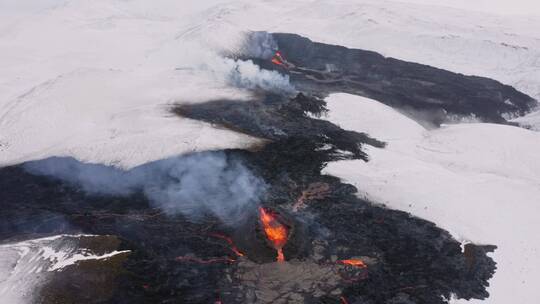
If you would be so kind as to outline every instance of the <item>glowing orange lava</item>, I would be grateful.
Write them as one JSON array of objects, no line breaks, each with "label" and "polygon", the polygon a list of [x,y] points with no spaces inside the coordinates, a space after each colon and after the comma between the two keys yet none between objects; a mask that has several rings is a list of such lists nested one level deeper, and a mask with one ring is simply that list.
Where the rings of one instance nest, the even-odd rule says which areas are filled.
[{"label": "glowing orange lava", "polygon": [[232,239],[231,238],[221,234],[215,233],[210,233],[210,237],[211,236],[225,240],[230,245],[230,249],[238,256],[244,256],[244,252],[243,254],[235,245]]},{"label": "glowing orange lava", "polygon": [[288,69],[289,68],[293,67],[294,65],[284,59],[280,51],[277,51],[274,55],[271,60],[272,63],[276,64]]},{"label": "glowing orange lava", "polygon": [[273,61],[271,62],[277,65],[284,66],[284,64],[280,61],[278,60],[280,59],[274,58],[270,61]]},{"label": "glowing orange lava", "polygon": [[271,242],[273,246],[277,251],[277,261],[280,262],[285,260],[284,255],[282,250],[287,241],[288,237],[288,228],[278,220],[278,218],[271,212],[260,206],[259,210],[261,223],[262,223],[267,239]]},{"label": "glowing orange lava", "polygon": [[355,267],[362,268],[366,268],[367,266],[362,260],[358,259],[347,259],[345,260],[339,260],[338,263]]}]

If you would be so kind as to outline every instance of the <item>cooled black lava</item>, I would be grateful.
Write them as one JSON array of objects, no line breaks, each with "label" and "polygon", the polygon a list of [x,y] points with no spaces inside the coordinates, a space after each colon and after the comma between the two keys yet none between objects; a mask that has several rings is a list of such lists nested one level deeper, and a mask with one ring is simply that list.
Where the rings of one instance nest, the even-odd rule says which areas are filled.
[{"label": "cooled black lava", "polygon": [[[474,117],[486,122],[508,123],[504,115],[523,115],[538,105],[536,100],[512,87],[486,77],[468,76],[421,64],[385,57],[375,52],[316,42],[295,34],[281,33],[272,33],[272,37],[275,41],[282,55],[296,67],[288,69],[274,64],[268,59],[250,58],[265,69],[276,70],[290,76],[291,82],[299,90],[323,95],[335,92],[344,92],[372,98],[409,114],[418,121],[437,125],[453,120]],[[256,32],[252,35],[257,35],[261,32]]]}]

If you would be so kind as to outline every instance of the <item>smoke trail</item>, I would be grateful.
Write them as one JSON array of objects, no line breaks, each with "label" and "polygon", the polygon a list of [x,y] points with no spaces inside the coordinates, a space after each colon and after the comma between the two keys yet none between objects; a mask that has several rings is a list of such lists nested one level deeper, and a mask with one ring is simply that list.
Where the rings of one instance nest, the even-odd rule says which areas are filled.
[{"label": "smoke trail", "polygon": [[275,54],[278,49],[278,46],[271,33],[260,31],[256,31],[254,32],[250,32],[246,34],[241,44],[241,47],[239,51],[240,55],[251,58],[255,58],[269,60]]},{"label": "smoke trail", "polygon": [[[226,59],[225,64],[229,71],[227,79],[228,83],[241,88],[252,89],[262,89],[273,93],[290,94],[295,94],[295,90],[291,83],[288,75],[283,75],[276,71],[264,70],[250,60],[245,61],[239,60]],[[236,55],[242,58],[249,58],[267,60],[269,61],[274,55],[278,49],[277,43],[269,32],[261,31],[247,33],[241,43]]]},{"label": "smoke trail", "polygon": [[270,34],[263,32],[256,32],[247,34],[245,39],[237,43],[234,49],[225,50],[210,47],[204,42],[198,42],[185,43],[180,53],[174,53],[178,60],[176,69],[184,71],[192,71],[219,84],[250,90],[262,90],[277,94],[288,95],[293,95],[296,91],[291,83],[288,76],[275,71],[261,69],[253,60],[248,60],[248,58],[260,60],[270,60],[277,48],[277,45]]},{"label": "smoke trail", "polygon": [[149,163],[126,171],[115,168],[97,164],[88,164],[80,162],[72,158],[53,158],[25,163],[24,168],[32,174],[50,176],[80,187],[89,194],[110,195],[128,195],[141,190],[148,198],[153,206],[161,209],[169,215],[182,214],[196,220],[205,214],[209,213],[220,218],[225,223],[234,223],[241,220],[246,211],[257,206],[266,188],[264,181],[257,177],[244,165],[238,160],[228,158],[223,152],[205,152],[186,156],[176,157]]},{"label": "smoke trail", "polygon": [[254,90],[260,89],[274,93],[283,94],[293,94],[295,91],[294,87],[290,84],[289,75],[282,75],[275,71],[264,70],[262,69],[251,61],[246,61],[226,59],[226,64],[230,69],[226,79],[229,84],[237,87]]},{"label": "smoke trail", "polygon": [[226,85],[249,90],[262,90],[278,94],[293,95],[296,91],[290,81],[288,75],[283,75],[276,71],[264,70],[250,60],[245,61],[238,59],[225,58],[216,56],[209,56],[204,62],[199,65],[198,70],[208,73],[215,81],[224,83]]}]

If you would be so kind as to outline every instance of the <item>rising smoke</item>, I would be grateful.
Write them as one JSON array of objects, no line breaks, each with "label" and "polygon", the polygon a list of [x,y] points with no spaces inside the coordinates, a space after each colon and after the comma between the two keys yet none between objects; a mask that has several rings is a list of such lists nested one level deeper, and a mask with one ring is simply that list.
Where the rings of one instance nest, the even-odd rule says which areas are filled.
[{"label": "rising smoke", "polygon": [[102,195],[129,195],[142,190],[153,206],[161,209],[169,215],[182,214],[195,220],[209,213],[219,218],[225,223],[234,223],[240,221],[249,210],[257,206],[266,188],[264,181],[257,177],[244,165],[238,160],[229,158],[223,152],[205,152],[186,156],[175,157],[146,164],[127,171],[103,165],[82,163],[72,158],[61,158],[55,157],[27,163],[23,167],[32,174],[50,176],[80,187],[89,194]]},{"label": "rising smoke", "polygon": [[191,66],[195,70],[205,73],[218,83],[222,83],[226,85],[249,90],[261,90],[277,94],[290,95],[294,95],[296,91],[291,83],[288,75],[283,75],[276,71],[266,70],[262,69],[250,59],[270,60],[277,50],[277,44],[270,33],[263,32],[252,32],[245,34],[234,50],[223,51],[216,53],[210,50],[204,51],[205,47],[190,47],[190,49],[195,49],[200,50],[195,53],[190,52],[187,56],[183,55],[182,57],[185,62],[186,66]]},{"label": "rising smoke", "polygon": [[230,85],[241,88],[252,90],[262,90],[279,94],[293,94],[295,91],[294,87],[290,84],[289,75],[283,75],[275,71],[264,70],[255,64],[251,60],[245,61],[239,60],[225,59],[225,63],[228,69],[226,80]]},{"label": "rising smoke", "polygon": [[278,44],[270,33],[262,31],[256,31],[254,32],[250,32],[245,35],[238,52],[242,57],[256,58],[261,59],[267,60],[271,59],[278,50]]},{"label": "rising smoke", "polygon": [[226,85],[249,90],[261,90],[277,94],[290,95],[294,94],[295,90],[290,81],[288,75],[283,75],[275,71],[266,70],[262,69],[252,61],[219,57],[214,57],[199,65],[198,69],[207,73],[216,81],[224,83]]},{"label": "rising smoke", "polygon": [[[254,89],[258,88],[275,93],[287,93],[291,94],[295,92],[294,88],[290,83],[289,76],[281,74],[275,71],[264,70],[255,64],[250,60],[244,61],[240,60],[236,60],[228,63],[235,67],[231,69],[232,73],[229,74],[229,83],[236,86],[244,88]],[[245,34],[236,55],[242,58],[251,58],[265,60],[270,60],[278,50],[278,44],[270,33],[262,31],[254,31]]]}]

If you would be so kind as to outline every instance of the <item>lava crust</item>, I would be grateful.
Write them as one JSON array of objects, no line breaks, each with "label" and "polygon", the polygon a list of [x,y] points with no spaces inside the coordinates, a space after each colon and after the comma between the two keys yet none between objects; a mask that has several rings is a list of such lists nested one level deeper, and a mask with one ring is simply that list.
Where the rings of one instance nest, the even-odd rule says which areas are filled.
[{"label": "lava crust", "polygon": [[293,85],[301,91],[315,93],[323,95],[335,92],[343,92],[371,98],[403,111],[420,122],[437,125],[454,120],[475,118],[486,122],[501,123],[508,123],[504,117],[524,114],[531,111],[538,104],[533,98],[497,81],[484,77],[468,76],[421,64],[385,57],[375,52],[316,42],[296,34],[280,33],[273,33],[272,37],[276,42],[280,52],[292,67],[288,68],[274,64],[268,59],[250,58],[265,69],[276,70],[289,76]]}]

